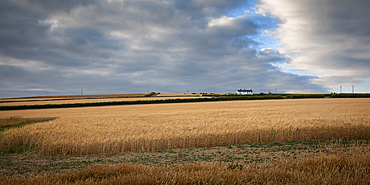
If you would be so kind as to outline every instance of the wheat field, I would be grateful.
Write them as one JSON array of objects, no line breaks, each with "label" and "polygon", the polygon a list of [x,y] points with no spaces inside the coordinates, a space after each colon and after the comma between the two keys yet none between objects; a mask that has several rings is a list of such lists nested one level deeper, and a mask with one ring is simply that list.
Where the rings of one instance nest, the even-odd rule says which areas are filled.
[{"label": "wheat field", "polygon": [[136,105],[77,108],[37,110],[0,111],[0,118],[5,118],[18,116],[24,118],[58,117],[54,120],[30,125],[1,132],[1,147],[7,147],[23,145],[37,150],[42,155],[80,155],[103,154],[118,154],[130,151],[152,151],[176,148],[201,147],[275,141],[320,139],[366,137],[370,136],[370,99],[303,99],[299,100],[279,100],[245,101],[211,102],[174,104]]}]

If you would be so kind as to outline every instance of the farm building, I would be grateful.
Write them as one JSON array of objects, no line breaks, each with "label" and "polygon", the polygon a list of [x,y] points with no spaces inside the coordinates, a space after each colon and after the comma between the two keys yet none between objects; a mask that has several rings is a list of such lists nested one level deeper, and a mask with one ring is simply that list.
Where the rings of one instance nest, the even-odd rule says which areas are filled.
[{"label": "farm building", "polygon": [[253,95],[253,90],[252,89],[248,90],[244,89],[240,89],[236,91],[236,94],[241,95]]}]

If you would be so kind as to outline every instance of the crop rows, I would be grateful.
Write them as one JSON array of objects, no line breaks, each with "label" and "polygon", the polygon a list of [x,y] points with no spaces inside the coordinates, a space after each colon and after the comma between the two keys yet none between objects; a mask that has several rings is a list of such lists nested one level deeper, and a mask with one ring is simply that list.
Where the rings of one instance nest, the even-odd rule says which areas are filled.
[{"label": "crop rows", "polygon": [[20,137],[11,141],[12,142],[3,141],[3,147],[9,147],[22,146],[24,151],[31,150],[37,150],[39,154],[48,156],[63,155],[74,156],[95,155],[93,154],[114,155],[129,152],[151,152],[164,150],[199,147],[210,147],[230,145],[241,144],[250,144],[272,142],[308,140],[318,140],[341,139],[367,137],[370,135],[370,126],[355,126],[345,128],[341,127],[295,128],[290,127],[285,129],[274,130],[273,128],[270,130],[261,130],[236,133],[229,133],[221,135],[208,135],[200,137],[190,138],[191,137],[177,138],[171,138],[156,140],[150,140],[124,141],[97,143],[92,144],[70,143],[51,144],[43,141],[44,137],[32,137],[28,138]]}]

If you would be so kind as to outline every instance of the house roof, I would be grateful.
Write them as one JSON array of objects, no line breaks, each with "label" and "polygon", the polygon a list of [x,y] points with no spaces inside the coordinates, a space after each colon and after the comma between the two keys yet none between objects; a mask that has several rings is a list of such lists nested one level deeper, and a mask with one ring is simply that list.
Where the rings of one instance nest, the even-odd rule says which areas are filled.
[{"label": "house roof", "polygon": [[236,91],[241,92],[253,92],[253,90],[252,89],[248,90],[244,89],[240,89]]}]

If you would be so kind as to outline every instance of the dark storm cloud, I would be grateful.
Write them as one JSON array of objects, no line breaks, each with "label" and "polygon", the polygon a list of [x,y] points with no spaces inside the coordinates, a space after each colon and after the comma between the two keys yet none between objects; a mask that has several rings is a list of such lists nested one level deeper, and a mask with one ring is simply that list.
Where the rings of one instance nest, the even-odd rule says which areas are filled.
[{"label": "dark storm cloud", "polygon": [[343,48],[340,49],[340,52],[334,54],[328,57],[328,61],[333,68],[345,69],[349,68],[361,71],[368,74],[370,67],[370,59],[368,54],[363,56],[360,56],[369,52],[370,50],[369,46],[370,42],[370,2],[362,0],[348,1],[341,0],[339,1],[329,0],[331,1],[324,1],[323,5],[325,8],[323,11],[323,26],[320,32],[327,42],[334,44],[343,44]]},{"label": "dark storm cloud", "polygon": [[370,36],[369,22],[370,22],[369,12],[370,6],[370,2],[366,0],[356,0],[352,1],[340,0],[329,0],[323,2],[322,5],[325,9],[323,11],[323,18],[327,20],[325,26],[325,31],[335,34],[355,36],[360,36],[358,37],[366,36]]},{"label": "dark storm cloud", "polygon": [[239,0],[225,1],[227,0],[143,1],[33,1],[20,0],[2,2],[0,14],[0,74],[1,97],[24,96],[28,91],[30,95],[63,94],[76,94],[83,85],[86,93],[123,93],[157,91],[172,93],[182,93],[188,90],[195,92],[233,92],[238,88],[279,88],[286,91],[305,90],[307,86],[314,91],[325,91],[325,89],[311,83],[312,77],[294,75],[282,72],[277,68],[272,66],[270,62],[284,62],[286,56],[276,51],[258,51],[250,46],[259,44],[249,36],[258,36],[261,30],[271,28],[271,23],[262,24],[261,20],[269,20],[257,15],[246,15],[236,18],[229,18],[224,15],[241,5],[247,5],[248,1]]},{"label": "dark storm cloud", "polygon": [[291,62],[294,68],[301,70],[308,70],[318,74],[320,78],[314,80],[321,84],[335,89],[341,85],[348,85],[361,82],[361,80],[370,76],[369,72],[370,68],[370,1],[362,0],[354,0],[350,1],[344,0],[312,0],[308,1],[284,0],[278,2],[273,0],[260,0],[260,12],[270,13],[282,22],[273,33],[277,38],[281,39],[281,49],[294,56]]}]

